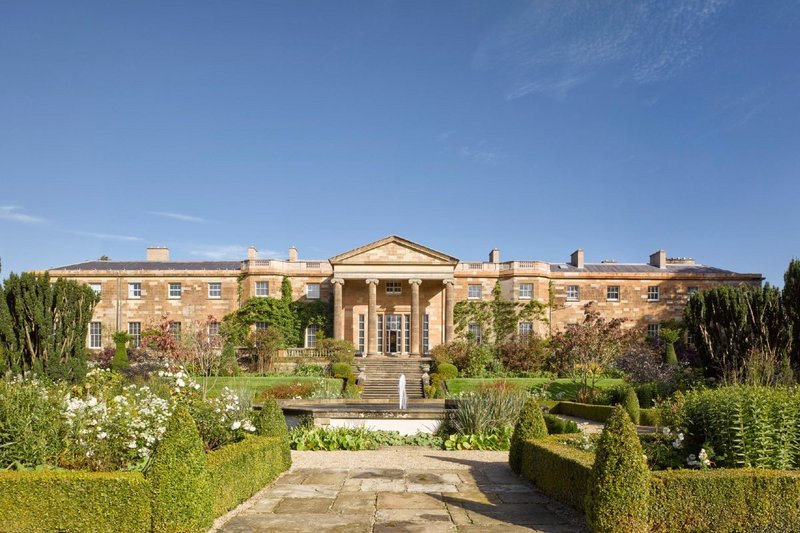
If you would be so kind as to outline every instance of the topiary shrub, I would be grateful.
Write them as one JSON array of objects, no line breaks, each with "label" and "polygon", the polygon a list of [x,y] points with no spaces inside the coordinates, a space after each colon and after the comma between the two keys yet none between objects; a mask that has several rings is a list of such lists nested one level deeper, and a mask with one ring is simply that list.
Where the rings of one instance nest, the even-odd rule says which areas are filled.
[{"label": "topiary shrub", "polygon": [[541,409],[537,401],[529,397],[525,403],[515,426],[511,439],[509,454],[509,464],[512,471],[518,474],[521,472],[522,464],[523,445],[526,440],[546,437],[548,433]]},{"label": "topiary shrub", "polygon": [[287,468],[291,465],[290,438],[287,424],[284,416],[282,410],[274,398],[267,398],[264,402],[262,408],[254,418],[253,423],[256,428],[256,434],[260,436],[278,437],[284,445],[283,456]]},{"label": "topiary shrub", "polygon": [[436,368],[436,373],[444,380],[457,378],[458,374],[458,370],[456,366],[450,363],[439,363]]},{"label": "topiary shrub", "polygon": [[598,443],[585,504],[587,523],[592,531],[598,533],[640,532],[644,533],[649,531],[648,519],[650,490],[650,474],[636,430],[627,413],[621,406],[617,406],[606,424]]},{"label": "topiary shrub", "polygon": [[205,532],[212,523],[213,500],[206,456],[201,438],[194,421],[188,411],[183,407],[177,407],[171,417],[165,433],[155,451],[147,476],[152,488],[152,533],[174,533]]},{"label": "topiary shrub", "polygon": [[115,344],[115,352],[111,364],[112,371],[121,371],[130,368],[126,345],[133,337],[123,331],[118,331],[112,335],[112,339]]},{"label": "topiary shrub", "polygon": [[633,388],[628,388],[622,405],[633,423],[638,425],[640,421],[640,406],[637,394]]}]

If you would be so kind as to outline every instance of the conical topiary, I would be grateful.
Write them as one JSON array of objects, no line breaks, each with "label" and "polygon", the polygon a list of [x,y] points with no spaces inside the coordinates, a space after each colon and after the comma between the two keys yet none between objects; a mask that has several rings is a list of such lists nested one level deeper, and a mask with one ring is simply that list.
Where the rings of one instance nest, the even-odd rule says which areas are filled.
[{"label": "conical topiary", "polygon": [[599,533],[644,533],[649,531],[648,517],[650,490],[650,475],[640,442],[633,424],[622,406],[617,406],[606,424],[598,443],[585,504],[587,522],[592,532]]},{"label": "conical topiary", "polygon": [[278,437],[284,442],[283,453],[285,462],[287,469],[291,464],[290,438],[286,421],[282,411],[276,400],[272,397],[265,399],[261,410],[255,415],[254,424],[256,428],[256,433],[261,436],[271,436]]},{"label": "conical topiary", "polygon": [[538,402],[532,398],[528,398],[524,405],[514,429],[510,443],[509,454],[509,464],[512,471],[518,474],[522,471],[522,467],[523,445],[526,440],[545,437],[549,434]]},{"label": "conical topiary", "polygon": [[178,533],[203,532],[208,530],[213,520],[213,500],[205,450],[199,433],[194,421],[186,408],[178,406],[170,418],[165,432],[155,451],[147,475],[152,491],[152,533]]},{"label": "conical topiary", "polygon": [[638,425],[640,420],[640,405],[637,394],[633,388],[629,387],[626,392],[623,402],[623,406],[625,410],[634,424]]}]

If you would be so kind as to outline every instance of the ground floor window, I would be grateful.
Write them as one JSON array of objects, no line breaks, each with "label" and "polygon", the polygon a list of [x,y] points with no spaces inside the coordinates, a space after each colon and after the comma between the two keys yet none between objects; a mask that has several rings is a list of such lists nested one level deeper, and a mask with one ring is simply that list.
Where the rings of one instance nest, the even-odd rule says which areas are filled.
[{"label": "ground floor window", "polygon": [[519,325],[519,336],[521,337],[525,337],[531,334],[532,332],[532,323],[530,322],[520,322]]},{"label": "ground floor window", "polygon": [[404,317],[404,344],[406,353],[411,353],[410,336],[410,315],[406,314]]},{"label": "ground floor window", "polygon": [[377,315],[377,349],[379,352],[383,352],[383,337],[384,339],[383,330],[383,315]]},{"label": "ground floor window", "polygon": [[429,354],[429,315],[425,314],[423,319],[422,338],[423,347],[422,348],[423,354]]},{"label": "ground floor window", "polygon": [[652,339],[658,339],[660,332],[660,324],[656,323],[652,323],[647,325],[647,336]]},{"label": "ground floor window", "polygon": [[468,327],[468,331],[472,336],[477,344],[481,344],[482,342],[481,328],[480,324],[475,323],[471,323]]},{"label": "ground floor window", "polygon": [[170,322],[169,327],[169,332],[176,341],[180,341],[181,331],[181,322]]},{"label": "ground floor window", "polygon": [[315,324],[311,324],[306,329],[306,343],[305,348],[316,348],[317,344],[317,334],[319,330],[319,326]]},{"label": "ground floor window", "polygon": [[358,350],[360,354],[365,354],[365,314],[358,314]]},{"label": "ground floor window", "polygon": [[131,346],[134,348],[139,348],[141,344],[141,322],[128,322],[128,333],[131,337]]},{"label": "ground floor window", "polygon": [[89,344],[90,348],[102,348],[102,326],[100,322],[90,322],[89,335]]}]

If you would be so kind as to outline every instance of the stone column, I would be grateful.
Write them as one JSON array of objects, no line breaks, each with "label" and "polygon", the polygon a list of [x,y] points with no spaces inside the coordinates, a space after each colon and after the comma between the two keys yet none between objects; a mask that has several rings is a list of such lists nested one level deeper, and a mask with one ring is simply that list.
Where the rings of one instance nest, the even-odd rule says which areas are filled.
[{"label": "stone column", "polygon": [[377,355],[378,351],[377,340],[377,286],[380,280],[374,279],[367,279],[366,282],[369,287],[368,321],[368,340],[367,355]]},{"label": "stone column", "polygon": [[331,280],[334,290],[334,298],[333,305],[334,309],[333,324],[333,336],[335,339],[342,340],[344,339],[344,317],[343,294],[344,279],[335,278]]},{"label": "stone column", "polygon": [[445,344],[454,340],[454,316],[455,298],[454,289],[455,279],[447,279],[442,282],[445,286]]},{"label": "stone column", "polygon": [[420,346],[421,342],[421,333],[420,323],[421,321],[419,303],[419,291],[421,283],[421,279],[409,279],[411,288],[410,337],[410,355],[419,355],[421,352]]}]

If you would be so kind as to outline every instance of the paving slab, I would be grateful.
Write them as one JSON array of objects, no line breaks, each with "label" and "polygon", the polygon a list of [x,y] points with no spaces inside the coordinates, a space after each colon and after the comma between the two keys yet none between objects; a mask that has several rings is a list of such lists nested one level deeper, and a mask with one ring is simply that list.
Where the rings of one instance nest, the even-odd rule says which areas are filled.
[{"label": "paving slab", "polygon": [[526,481],[514,475],[507,466],[507,452],[443,451],[417,447],[393,447],[370,452],[293,452],[293,467],[253,498],[219,521],[212,530],[228,533],[260,532],[319,533],[337,532],[346,533],[440,533],[486,533],[503,532],[586,533],[582,515],[546,497]]}]

